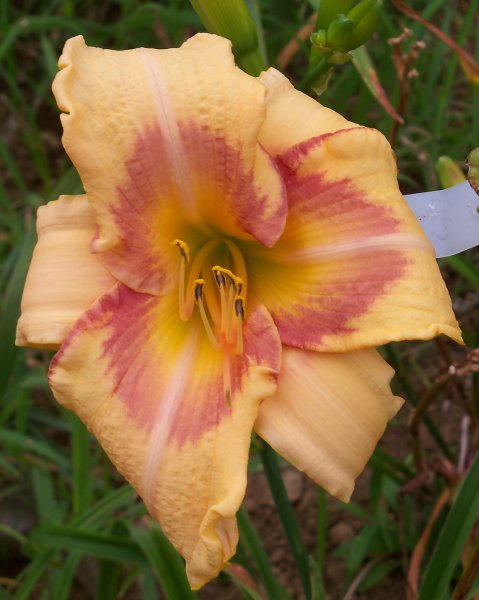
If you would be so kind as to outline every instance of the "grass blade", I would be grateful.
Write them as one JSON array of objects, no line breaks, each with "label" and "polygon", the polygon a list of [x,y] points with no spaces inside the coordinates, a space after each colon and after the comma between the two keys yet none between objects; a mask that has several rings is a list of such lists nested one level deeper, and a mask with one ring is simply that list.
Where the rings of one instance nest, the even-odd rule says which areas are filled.
[{"label": "grass blade", "polygon": [[156,575],[168,599],[169,600],[186,600],[196,598],[196,594],[191,591],[186,576],[184,564],[181,558],[156,524],[149,529],[130,526],[129,529],[132,537],[141,549],[148,560]]},{"label": "grass blade", "polygon": [[91,503],[92,494],[91,462],[90,457],[89,434],[86,428],[80,420],[72,413],[69,417],[72,424],[72,440],[73,462],[73,509],[74,515],[81,515]]},{"label": "grass blade", "polygon": [[73,526],[53,526],[49,527],[41,527],[35,530],[30,537],[31,541],[47,546],[51,548],[82,552],[99,558],[121,562],[128,562],[143,565],[147,564],[146,558],[138,545],[131,541],[118,536],[115,536],[83,530]]},{"label": "grass blade", "polygon": [[429,600],[433,598],[439,600],[448,596],[449,583],[460,559],[466,541],[471,532],[479,512],[479,495],[477,491],[479,487],[479,454],[477,454],[457,493],[455,500],[446,519],[435,548],[426,568],[423,581],[419,593],[418,600]]},{"label": "grass blade", "polygon": [[242,506],[237,515],[239,529],[242,540],[250,552],[258,569],[265,587],[269,600],[278,600],[289,597],[278,582],[272,571],[271,566],[263,546],[256,530],[244,506]]},{"label": "grass blade", "polygon": [[311,590],[309,564],[309,559],[301,533],[284,485],[278,463],[276,454],[272,448],[264,441],[261,448],[261,456],[264,469],[278,512],[283,527],[300,576],[303,590],[306,600],[311,600]]},{"label": "grass blade", "polygon": [[35,227],[31,226],[23,238],[13,272],[8,285],[4,299],[0,320],[0,339],[2,342],[2,359],[0,363],[0,394],[3,392],[7,384],[16,355],[17,349],[14,344],[16,324],[19,314],[20,303],[27,271],[31,258],[36,238]]}]

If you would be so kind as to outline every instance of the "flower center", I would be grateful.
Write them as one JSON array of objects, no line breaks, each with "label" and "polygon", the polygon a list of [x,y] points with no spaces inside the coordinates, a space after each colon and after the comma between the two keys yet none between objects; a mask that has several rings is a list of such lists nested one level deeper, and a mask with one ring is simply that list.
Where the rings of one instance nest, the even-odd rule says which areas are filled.
[{"label": "flower center", "polygon": [[[237,354],[243,353],[243,327],[245,316],[245,302],[247,287],[246,265],[239,249],[230,239],[213,239],[202,246],[191,262],[189,246],[182,240],[176,239],[171,244],[177,246],[180,252],[179,279],[179,313],[182,320],[187,321],[191,318],[196,304],[209,340],[216,349],[233,346]],[[226,264],[232,269],[211,262],[221,243],[227,250]]]}]

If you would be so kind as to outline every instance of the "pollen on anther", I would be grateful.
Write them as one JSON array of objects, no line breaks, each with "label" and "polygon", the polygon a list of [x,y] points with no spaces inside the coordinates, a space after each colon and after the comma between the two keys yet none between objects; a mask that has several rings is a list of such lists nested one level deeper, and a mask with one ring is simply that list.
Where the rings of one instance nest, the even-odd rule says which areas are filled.
[{"label": "pollen on anther", "polygon": [[189,264],[190,257],[190,253],[188,245],[184,241],[179,239],[176,239],[171,242],[171,245],[177,246],[179,248],[181,255],[187,264],[188,262]]},{"label": "pollen on anther", "polygon": [[242,297],[237,297],[235,300],[235,312],[237,317],[244,321],[245,317],[244,308],[244,298]]},{"label": "pollen on anther", "polygon": [[225,286],[226,280],[221,267],[213,267],[212,271],[213,271],[215,278],[216,281],[219,287]]},{"label": "pollen on anther", "polygon": [[242,292],[243,288],[243,281],[240,277],[236,277],[235,282],[235,288],[237,296],[240,296]]},{"label": "pollen on anther", "polygon": [[203,299],[203,288],[205,284],[205,280],[203,279],[196,279],[194,282],[194,288],[195,300],[197,303]]}]

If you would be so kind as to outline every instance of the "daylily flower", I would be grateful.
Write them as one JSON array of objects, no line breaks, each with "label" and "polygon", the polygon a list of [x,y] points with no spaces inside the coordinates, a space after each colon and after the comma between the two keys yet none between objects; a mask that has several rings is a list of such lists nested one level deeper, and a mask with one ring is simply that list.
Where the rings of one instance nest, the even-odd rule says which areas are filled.
[{"label": "daylily flower", "polygon": [[87,47],[80,36],[67,41],[53,88],[62,116],[64,145],[82,179],[87,196],[65,196],[38,211],[38,241],[27,280],[18,329],[19,344],[59,349],[48,375],[56,400],[80,416],[122,474],[129,480],[185,560],[190,584],[196,589],[216,575],[235,552],[238,536],[235,515],[244,496],[250,435],[253,429],[287,459],[336,496],[346,501],[387,422],[402,405],[389,389],[392,372],[373,347],[392,340],[427,339],[443,333],[460,342],[460,334],[432,248],[399,192],[392,150],[380,132],[355,125],[296,90],[273,68],[256,79],[236,69],[227,39],[199,33],[178,49],[111,51]]}]

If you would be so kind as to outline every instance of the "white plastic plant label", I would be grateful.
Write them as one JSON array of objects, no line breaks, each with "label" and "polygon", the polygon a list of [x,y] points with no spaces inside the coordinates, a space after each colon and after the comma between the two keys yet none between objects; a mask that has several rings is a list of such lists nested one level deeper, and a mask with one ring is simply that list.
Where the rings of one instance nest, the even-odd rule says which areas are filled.
[{"label": "white plastic plant label", "polygon": [[413,194],[405,196],[406,200],[421,224],[424,231],[435,249],[437,258],[454,255],[479,245],[479,196],[471,187],[469,183],[466,181],[453,187],[443,190]]}]

